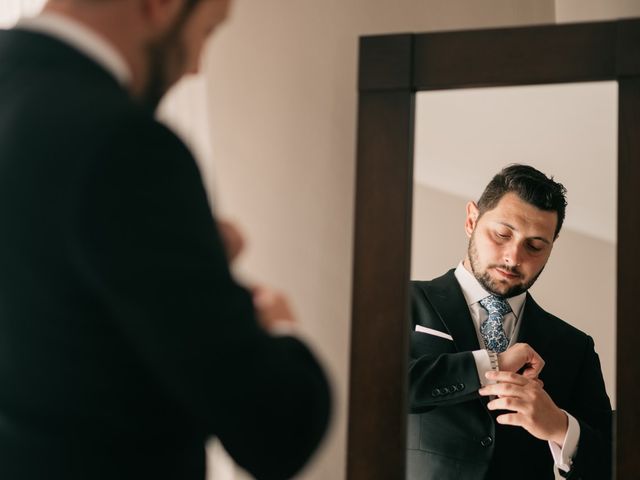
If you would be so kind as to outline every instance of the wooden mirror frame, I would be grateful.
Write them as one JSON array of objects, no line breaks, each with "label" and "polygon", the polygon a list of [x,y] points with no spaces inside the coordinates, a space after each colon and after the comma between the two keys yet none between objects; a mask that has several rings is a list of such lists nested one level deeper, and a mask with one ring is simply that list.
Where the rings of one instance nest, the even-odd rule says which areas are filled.
[{"label": "wooden mirror frame", "polygon": [[406,451],[408,332],[412,204],[415,92],[448,89],[617,80],[619,85],[618,124],[617,320],[616,390],[617,394],[614,465],[616,480],[634,480],[640,471],[640,363],[637,352],[640,348],[640,171],[640,19],[618,21],[434,33],[369,36],[360,39],[356,191],[349,419],[348,426],[347,478],[351,480],[404,480]]}]

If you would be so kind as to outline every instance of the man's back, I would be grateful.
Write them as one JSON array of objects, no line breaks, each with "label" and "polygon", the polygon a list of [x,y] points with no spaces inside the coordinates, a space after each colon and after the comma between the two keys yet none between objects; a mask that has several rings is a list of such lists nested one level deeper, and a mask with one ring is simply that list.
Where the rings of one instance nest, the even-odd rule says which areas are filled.
[{"label": "man's back", "polygon": [[[128,95],[106,71],[65,44],[33,32],[0,32],[0,276],[0,478],[204,478],[203,442],[208,435],[217,434],[235,459],[261,478],[284,478],[304,463],[324,431],[328,409],[327,387],[323,374],[305,347],[293,338],[272,339],[256,325],[250,294],[231,280],[224,252],[195,163],[185,147],[168,131],[132,102]],[[290,450],[279,460],[277,449]]]}]

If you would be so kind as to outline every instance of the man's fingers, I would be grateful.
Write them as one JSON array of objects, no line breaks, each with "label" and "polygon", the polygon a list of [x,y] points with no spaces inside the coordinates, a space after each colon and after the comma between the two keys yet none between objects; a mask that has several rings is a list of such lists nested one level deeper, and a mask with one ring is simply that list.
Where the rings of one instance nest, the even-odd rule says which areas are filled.
[{"label": "man's fingers", "polygon": [[545,363],[541,356],[532,348],[529,345],[529,350],[528,354],[529,358],[525,366],[525,371],[529,371],[537,377],[544,367]]},{"label": "man's fingers", "polygon": [[527,376],[532,378],[539,375],[544,367],[545,363],[541,356],[529,345],[525,343],[517,343],[498,355],[498,363],[500,370],[522,373],[527,372]]},{"label": "man's fingers", "polygon": [[497,416],[496,421],[501,424],[505,425],[518,426],[522,427],[524,424],[522,415],[518,413],[508,413]]},{"label": "man's fingers", "polygon": [[265,286],[253,286],[252,290],[254,306],[256,310],[259,323],[265,329],[270,330],[276,323],[281,324],[286,322],[290,323],[295,322],[295,318],[293,314],[287,298],[280,292]]},{"label": "man's fingers", "polygon": [[514,397],[500,397],[490,401],[487,405],[488,410],[509,410],[515,412],[521,412],[524,406],[524,402],[520,398]]},{"label": "man's fingers", "polygon": [[479,394],[483,396],[490,396],[513,397],[517,397],[522,395],[522,386],[510,383],[500,383],[488,385],[478,390]]},{"label": "man's fingers", "polygon": [[522,375],[516,373],[505,371],[490,371],[486,373],[486,378],[492,380],[499,382],[510,383],[518,385],[524,385],[528,384],[531,380]]},{"label": "man's fingers", "polygon": [[522,371],[521,373],[525,378],[532,379],[536,378],[538,372],[533,368],[529,367],[525,367]]}]

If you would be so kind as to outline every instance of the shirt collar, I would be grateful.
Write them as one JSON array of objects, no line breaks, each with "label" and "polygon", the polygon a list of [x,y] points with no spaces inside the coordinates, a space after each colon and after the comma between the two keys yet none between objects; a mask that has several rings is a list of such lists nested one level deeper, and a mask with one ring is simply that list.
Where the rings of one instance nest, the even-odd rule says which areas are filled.
[{"label": "shirt collar", "polygon": [[[484,289],[472,273],[470,272],[464,267],[463,262],[460,262],[455,270],[454,274],[461,287],[465,299],[469,307],[491,294]],[[507,299],[512,311],[517,318],[519,317],[526,298],[526,291],[518,295]]]},{"label": "shirt collar", "polygon": [[46,34],[66,43],[90,58],[111,73],[122,86],[126,88],[130,84],[132,75],[129,67],[121,53],[105,38],[87,26],[67,16],[52,12],[44,12],[36,17],[25,19],[19,22],[16,28]]}]

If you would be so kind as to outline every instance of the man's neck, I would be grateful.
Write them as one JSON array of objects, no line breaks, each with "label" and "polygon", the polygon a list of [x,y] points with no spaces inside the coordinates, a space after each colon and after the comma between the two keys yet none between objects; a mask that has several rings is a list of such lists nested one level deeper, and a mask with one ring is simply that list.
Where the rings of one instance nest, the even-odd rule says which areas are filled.
[{"label": "man's neck", "polygon": [[464,258],[463,264],[464,268],[469,272],[473,275],[473,271],[471,267],[469,258],[468,256]]},{"label": "man's neck", "polygon": [[[126,63],[131,73],[131,80],[127,86],[132,96],[139,97],[142,93],[146,84],[147,68],[144,51],[138,36],[131,34],[133,24],[128,18],[127,2],[105,2],[104,6],[97,4],[92,4],[85,7],[81,7],[61,2],[49,2],[42,11],[61,15],[81,24],[101,37],[107,42],[119,53]],[[122,5],[118,9],[118,4]]]}]

